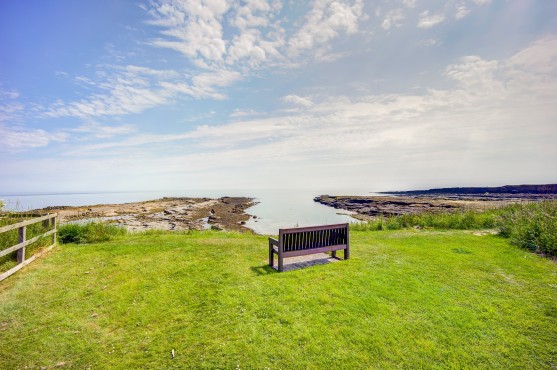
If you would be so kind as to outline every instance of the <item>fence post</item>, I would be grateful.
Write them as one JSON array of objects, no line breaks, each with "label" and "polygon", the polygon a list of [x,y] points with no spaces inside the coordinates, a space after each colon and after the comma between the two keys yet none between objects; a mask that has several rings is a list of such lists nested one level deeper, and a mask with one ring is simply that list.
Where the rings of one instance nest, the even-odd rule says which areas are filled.
[{"label": "fence post", "polygon": [[56,231],[53,234],[53,245],[56,244],[57,240],[57,215],[52,218],[53,228]]},{"label": "fence post", "polygon": [[[26,238],[26,226],[23,226],[18,228],[18,243],[22,243],[25,242]],[[18,264],[23,262],[25,259],[25,247],[24,247],[17,250],[17,260]]]}]

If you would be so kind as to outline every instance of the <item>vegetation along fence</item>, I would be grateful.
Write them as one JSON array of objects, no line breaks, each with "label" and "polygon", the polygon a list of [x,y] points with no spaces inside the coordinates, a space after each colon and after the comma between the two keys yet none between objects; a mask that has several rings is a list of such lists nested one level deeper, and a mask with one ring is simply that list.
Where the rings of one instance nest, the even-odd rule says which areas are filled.
[{"label": "vegetation along fence", "polygon": [[[0,281],[1,281],[10,276],[56,245],[57,219],[57,214],[51,214],[19,222],[11,225],[0,227],[0,238],[3,234],[18,229],[17,244],[8,247],[0,251],[0,258],[16,251],[17,264],[12,268],[0,274]],[[26,247],[41,240],[45,240],[50,236],[52,236],[52,244],[46,248],[26,259]],[[43,222],[42,223],[41,231],[48,230],[30,239],[26,239],[27,227]]]}]

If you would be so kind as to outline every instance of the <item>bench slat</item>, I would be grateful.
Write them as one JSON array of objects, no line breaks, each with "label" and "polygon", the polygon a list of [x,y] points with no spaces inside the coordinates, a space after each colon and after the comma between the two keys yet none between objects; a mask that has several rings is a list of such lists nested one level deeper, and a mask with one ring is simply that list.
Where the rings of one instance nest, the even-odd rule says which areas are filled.
[{"label": "bench slat", "polygon": [[316,231],[329,229],[334,228],[346,228],[346,224],[335,224],[333,225],[327,225],[317,226],[305,227],[293,228],[279,229],[279,231],[283,231],[285,234],[288,233],[302,232],[309,231]]}]

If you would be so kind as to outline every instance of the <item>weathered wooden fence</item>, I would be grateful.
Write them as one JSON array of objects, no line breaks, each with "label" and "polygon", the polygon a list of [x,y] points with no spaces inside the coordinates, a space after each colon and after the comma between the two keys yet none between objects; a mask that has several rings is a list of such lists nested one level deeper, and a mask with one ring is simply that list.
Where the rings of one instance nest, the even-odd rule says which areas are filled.
[{"label": "weathered wooden fence", "polygon": [[[57,214],[50,214],[16,223],[11,225],[0,227],[0,234],[16,229],[18,229],[18,244],[12,246],[0,251],[0,257],[4,256],[13,252],[17,251],[17,265],[4,273],[0,274],[0,282],[16,272],[56,245],[57,219]],[[25,247],[39,240],[49,236],[53,236],[52,244],[40,252],[26,259],[25,256]],[[37,236],[27,240],[26,237],[26,230],[28,226],[42,221],[44,228],[49,230]]]}]

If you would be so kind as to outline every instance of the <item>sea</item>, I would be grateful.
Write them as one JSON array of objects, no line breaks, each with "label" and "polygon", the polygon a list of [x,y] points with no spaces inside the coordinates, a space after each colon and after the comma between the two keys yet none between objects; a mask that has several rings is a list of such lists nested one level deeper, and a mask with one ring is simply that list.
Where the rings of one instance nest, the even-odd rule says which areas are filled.
[{"label": "sea", "polygon": [[314,202],[314,197],[325,194],[332,195],[379,195],[362,189],[330,190],[287,190],[283,189],[233,190],[213,190],[202,189],[198,190],[122,192],[36,193],[16,193],[0,194],[0,198],[6,203],[6,209],[21,211],[25,211],[53,206],[77,206],[101,204],[110,204],[134,202],[158,199],[164,197],[200,197],[217,198],[225,196],[238,196],[254,198],[257,204],[247,209],[245,212],[253,216],[245,225],[260,234],[271,235],[277,234],[279,228],[299,227],[317,225],[359,222],[350,216],[351,212],[330,207]]}]

